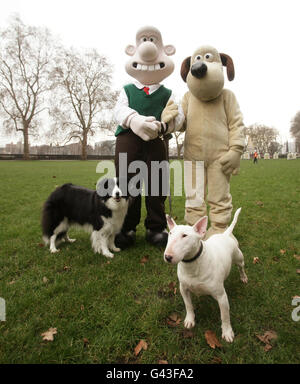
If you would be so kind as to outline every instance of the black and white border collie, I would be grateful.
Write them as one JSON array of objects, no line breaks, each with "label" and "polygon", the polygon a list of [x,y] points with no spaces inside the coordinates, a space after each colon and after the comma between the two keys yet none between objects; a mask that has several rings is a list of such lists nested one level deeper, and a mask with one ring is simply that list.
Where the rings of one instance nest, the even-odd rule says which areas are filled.
[{"label": "black and white border collie", "polygon": [[112,252],[118,252],[121,250],[115,246],[115,237],[121,230],[128,208],[128,197],[121,192],[119,178],[105,179],[99,179],[95,191],[69,183],[61,186],[51,193],[44,205],[42,216],[42,225],[43,239],[46,245],[50,244],[50,252],[55,253],[59,251],[56,247],[61,241],[73,242],[77,239],[69,239],[68,234],[69,228],[74,225],[82,227],[91,233],[91,241],[92,247],[95,253],[100,253],[107,257],[114,257]]}]

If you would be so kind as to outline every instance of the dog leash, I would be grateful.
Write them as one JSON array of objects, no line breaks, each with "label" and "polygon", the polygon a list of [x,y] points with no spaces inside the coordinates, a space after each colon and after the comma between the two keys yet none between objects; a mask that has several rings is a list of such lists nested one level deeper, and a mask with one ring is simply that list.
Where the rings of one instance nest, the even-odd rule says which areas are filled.
[{"label": "dog leash", "polygon": [[[165,125],[161,123],[161,130],[162,134],[161,138],[165,145],[166,155],[168,163],[169,163],[169,141],[172,137],[172,134],[169,133],[165,134],[163,133],[167,132],[168,126],[168,125],[166,122]],[[171,189],[171,185],[170,188],[170,192],[168,196],[169,208],[169,214],[172,218],[172,206]],[[170,179],[169,182],[170,184]]]}]

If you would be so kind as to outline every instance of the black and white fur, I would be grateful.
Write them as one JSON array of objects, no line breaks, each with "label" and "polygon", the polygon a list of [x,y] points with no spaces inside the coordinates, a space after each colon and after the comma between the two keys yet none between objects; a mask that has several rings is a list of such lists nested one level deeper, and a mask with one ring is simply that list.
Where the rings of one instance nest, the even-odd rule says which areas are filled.
[{"label": "black and white fur", "polygon": [[73,242],[77,239],[69,239],[68,234],[69,228],[74,225],[79,226],[87,230],[91,233],[91,239],[92,247],[95,253],[100,253],[107,257],[111,258],[115,255],[110,251],[117,252],[121,250],[115,246],[115,237],[121,230],[128,208],[128,197],[123,194],[120,188],[118,178],[111,179],[100,179],[95,190],[91,190],[83,187],[74,185],[70,183],[58,187],[48,198],[43,207],[42,224],[43,239],[46,245],[50,244],[50,252],[55,253],[59,251],[56,247],[61,241]]}]

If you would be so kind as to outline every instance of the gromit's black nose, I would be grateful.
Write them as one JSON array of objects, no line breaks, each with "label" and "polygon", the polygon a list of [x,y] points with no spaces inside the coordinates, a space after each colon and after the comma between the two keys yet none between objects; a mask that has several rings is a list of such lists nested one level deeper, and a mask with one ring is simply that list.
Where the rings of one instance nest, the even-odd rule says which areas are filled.
[{"label": "gromit's black nose", "polygon": [[120,197],[120,193],[117,191],[115,195],[116,195],[116,198],[119,198]]},{"label": "gromit's black nose", "polygon": [[170,263],[172,260],[172,256],[168,255],[165,255],[165,257],[166,261]]},{"label": "gromit's black nose", "polygon": [[191,72],[193,76],[199,79],[204,77],[206,75],[207,69],[207,65],[204,63],[198,62],[194,64],[193,64],[191,68]]}]

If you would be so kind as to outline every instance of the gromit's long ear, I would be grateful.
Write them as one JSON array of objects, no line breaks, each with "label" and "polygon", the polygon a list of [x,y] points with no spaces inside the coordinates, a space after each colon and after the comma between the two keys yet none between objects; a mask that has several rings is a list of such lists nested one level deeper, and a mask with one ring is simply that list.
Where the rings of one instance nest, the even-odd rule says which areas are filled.
[{"label": "gromit's long ear", "polygon": [[186,78],[190,69],[190,65],[191,57],[192,56],[188,57],[182,62],[181,69],[181,76],[184,82],[186,82]]},{"label": "gromit's long ear", "polygon": [[227,76],[229,81],[231,81],[234,79],[235,75],[234,65],[233,62],[232,58],[228,55],[223,53],[220,53],[220,55],[223,66],[226,66],[227,68]]}]

